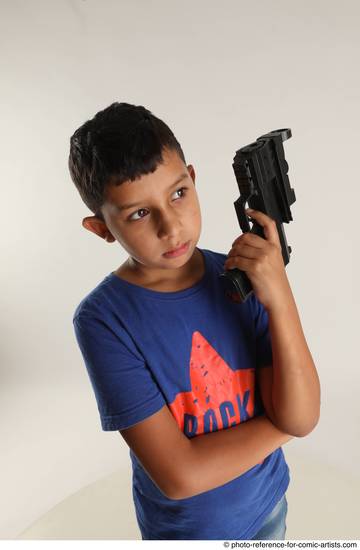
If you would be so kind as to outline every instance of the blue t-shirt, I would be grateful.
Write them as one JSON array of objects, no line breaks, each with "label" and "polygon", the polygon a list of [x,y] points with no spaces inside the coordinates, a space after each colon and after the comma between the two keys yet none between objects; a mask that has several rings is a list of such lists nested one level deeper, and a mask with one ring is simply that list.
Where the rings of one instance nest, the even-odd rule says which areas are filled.
[{"label": "blue t-shirt", "polygon": [[[102,430],[109,431],[127,428],[158,412],[166,403],[183,433],[190,438],[208,432],[225,429],[245,421],[264,412],[255,376],[255,369],[273,364],[267,313],[253,292],[245,303],[231,302],[225,295],[218,277],[223,272],[226,255],[205,249],[199,249],[205,259],[205,272],[201,280],[189,288],[174,292],[160,292],[129,283],[110,272],[80,303],[74,314],[74,329],[97,401]],[[137,520],[143,539],[192,540],[251,539],[286,491],[291,479],[281,446],[261,462],[230,482],[192,497],[176,500],[167,498],[147,474],[131,449],[133,496]]]}]

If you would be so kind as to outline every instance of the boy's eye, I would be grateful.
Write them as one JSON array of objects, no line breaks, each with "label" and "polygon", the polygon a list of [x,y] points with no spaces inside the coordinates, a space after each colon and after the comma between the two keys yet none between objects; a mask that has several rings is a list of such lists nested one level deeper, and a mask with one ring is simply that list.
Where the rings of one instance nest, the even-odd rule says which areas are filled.
[{"label": "boy's eye", "polygon": [[133,221],[135,220],[136,221],[138,219],[140,219],[145,216],[140,216],[140,218],[134,218],[134,214],[135,215],[137,214],[145,211],[145,209],[140,209],[137,211],[132,215],[131,215],[129,219]]},{"label": "boy's eye", "polygon": [[[142,212],[146,211],[146,209],[138,209],[137,211],[130,215],[129,220],[132,221],[137,221],[145,217],[145,215],[140,215],[140,217],[133,217],[136,215]],[[182,198],[186,195],[187,187],[181,187],[174,192],[174,194],[179,193],[180,191],[183,193],[182,196],[178,197],[179,198],[174,200],[177,200]]]}]

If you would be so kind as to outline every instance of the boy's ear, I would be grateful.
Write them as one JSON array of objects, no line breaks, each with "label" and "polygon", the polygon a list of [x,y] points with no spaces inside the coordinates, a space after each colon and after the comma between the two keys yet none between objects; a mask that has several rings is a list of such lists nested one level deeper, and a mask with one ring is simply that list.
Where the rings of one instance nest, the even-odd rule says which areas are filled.
[{"label": "boy's ear", "polygon": [[193,165],[189,164],[191,165],[187,165],[187,169],[193,181],[193,182],[195,186],[195,171]]},{"label": "boy's ear", "polygon": [[96,216],[85,217],[82,221],[82,226],[86,229],[94,233],[108,242],[113,242],[116,240],[110,232],[107,227],[105,223]]}]

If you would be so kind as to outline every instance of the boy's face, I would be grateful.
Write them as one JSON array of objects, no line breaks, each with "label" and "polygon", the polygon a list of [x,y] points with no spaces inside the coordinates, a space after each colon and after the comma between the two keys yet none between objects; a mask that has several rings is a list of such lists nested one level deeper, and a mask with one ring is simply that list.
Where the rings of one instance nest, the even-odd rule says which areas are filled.
[{"label": "boy's face", "polygon": [[[118,186],[112,185],[107,187],[104,204],[101,209],[105,223],[95,216],[84,218],[83,223],[84,227],[110,242],[118,241],[129,254],[132,268],[139,271],[144,275],[154,276],[170,275],[169,270],[174,272],[186,264],[192,257],[201,233],[201,212],[195,185],[195,172],[192,165],[186,166],[176,151],[163,150],[163,161],[154,172],[143,176],[132,182],[128,181]],[[186,252],[176,257],[165,257],[164,253],[179,247],[185,243],[189,243]],[[127,207],[130,203],[134,206]]]}]

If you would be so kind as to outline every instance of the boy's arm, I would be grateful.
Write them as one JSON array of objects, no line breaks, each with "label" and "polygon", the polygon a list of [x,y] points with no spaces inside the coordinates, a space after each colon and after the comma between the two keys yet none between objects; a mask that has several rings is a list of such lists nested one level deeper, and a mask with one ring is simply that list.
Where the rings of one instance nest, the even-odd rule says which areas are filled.
[{"label": "boy's arm", "polygon": [[262,461],[275,450],[292,439],[291,435],[285,433],[276,428],[266,416],[260,416],[226,429],[200,435],[189,439],[180,429],[166,404],[158,412],[144,420],[120,432],[152,480],[167,497],[174,500],[187,498],[223,485],[241,475]]},{"label": "boy's arm", "polygon": [[295,301],[289,284],[288,293],[281,306],[267,307],[273,357],[272,378],[272,400],[275,424],[281,429],[297,437],[305,436],[312,431],[317,424],[320,416],[320,384],[318,374],[306,341],[302,328]]},{"label": "boy's arm", "polygon": [[273,368],[271,364],[270,366],[262,367],[255,369],[255,374],[258,385],[261,398],[265,411],[265,413],[274,425],[279,428],[275,416],[272,400],[273,373]]},{"label": "boy's arm", "polygon": [[183,487],[183,494],[178,498],[186,498],[219,486],[224,484],[243,474],[253,467],[261,462],[274,451],[294,437],[281,431],[265,415],[256,417],[227,429],[200,435],[191,440],[192,448],[192,461],[194,470],[193,475]]},{"label": "boy's arm", "polygon": [[244,233],[234,241],[224,265],[225,269],[237,268],[245,271],[250,279],[257,298],[268,312],[273,361],[272,386],[272,402],[276,426],[281,430],[297,437],[301,437],[311,432],[318,423],[320,415],[320,384],[317,372],[303,332],[294,297],[286,274],[276,222],[261,211],[247,210],[248,214],[263,228],[265,239],[250,232]]}]

